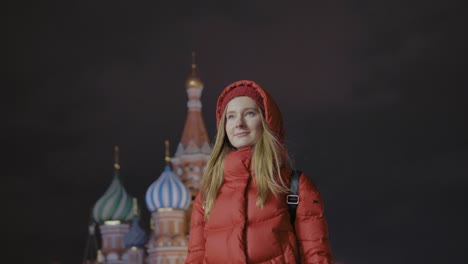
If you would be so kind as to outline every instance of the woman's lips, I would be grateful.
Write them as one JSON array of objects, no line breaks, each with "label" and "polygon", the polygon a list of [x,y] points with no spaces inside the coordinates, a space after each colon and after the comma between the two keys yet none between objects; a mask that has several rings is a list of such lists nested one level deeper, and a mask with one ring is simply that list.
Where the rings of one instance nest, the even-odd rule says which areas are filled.
[{"label": "woman's lips", "polygon": [[234,136],[238,137],[242,137],[248,135],[248,132],[238,132],[240,133],[236,133]]}]

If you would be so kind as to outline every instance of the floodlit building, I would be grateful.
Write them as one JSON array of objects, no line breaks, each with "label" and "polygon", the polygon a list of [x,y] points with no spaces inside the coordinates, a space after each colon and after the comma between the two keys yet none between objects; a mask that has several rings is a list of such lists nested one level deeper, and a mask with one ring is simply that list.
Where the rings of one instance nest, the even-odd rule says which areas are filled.
[{"label": "floodlit building", "polygon": [[[188,97],[187,107],[188,111],[181,139],[177,146],[175,156],[170,158],[169,149],[169,143],[166,141],[166,166],[160,175],[154,182],[149,184],[145,197],[146,208],[151,212],[150,229],[152,234],[147,234],[141,227],[139,221],[140,214],[137,200],[127,193],[119,177],[120,170],[119,159],[119,147],[115,147],[114,177],[104,195],[98,199],[93,208],[92,215],[93,222],[89,225],[89,234],[83,263],[95,264],[99,263],[114,264],[175,264],[184,263],[187,253],[187,249],[192,201],[199,190],[202,176],[211,151],[209,140],[202,114],[201,96],[204,87],[202,81],[198,77],[194,54],[192,54],[192,71],[186,82],[186,89]],[[95,232],[96,224],[100,232],[100,248],[97,247]]]}]

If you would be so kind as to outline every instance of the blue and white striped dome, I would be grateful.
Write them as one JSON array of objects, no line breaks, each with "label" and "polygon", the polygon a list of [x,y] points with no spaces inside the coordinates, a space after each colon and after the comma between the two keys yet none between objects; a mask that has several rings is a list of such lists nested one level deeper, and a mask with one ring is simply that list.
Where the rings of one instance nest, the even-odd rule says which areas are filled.
[{"label": "blue and white striped dome", "polygon": [[172,172],[171,168],[167,165],[164,171],[160,176],[147,190],[145,198],[148,210],[152,212],[160,208],[187,209],[190,204],[191,198],[191,194],[188,188],[179,180],[177,175]]}]

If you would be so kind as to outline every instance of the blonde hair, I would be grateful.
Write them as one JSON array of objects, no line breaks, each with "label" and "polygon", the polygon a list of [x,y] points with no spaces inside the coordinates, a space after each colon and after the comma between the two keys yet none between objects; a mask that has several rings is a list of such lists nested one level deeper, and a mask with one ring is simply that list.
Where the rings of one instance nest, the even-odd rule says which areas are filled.
[{"label": "blonde hair", "polygon": [[[262,113],[260,114],[263,131],[262,135],[253,147],[252,164],[253,177],[258,188],[256,204],[259,208],[263,207],[267,198],[270,193],[276,195],[287,192],[288,189],[281,173],[281,169],[285,166],[288,160],[287,150],[268,127]],[[211,211],[213,207],[218,193],[223,183],[224,160],[227,155],[233,148],[230,144],[225,132],[226,108],[220,120],[212,152],[206,166],[202,182],[201,191],[201,198],[204,203],[205,215],[205,220],[208,220]]]}]

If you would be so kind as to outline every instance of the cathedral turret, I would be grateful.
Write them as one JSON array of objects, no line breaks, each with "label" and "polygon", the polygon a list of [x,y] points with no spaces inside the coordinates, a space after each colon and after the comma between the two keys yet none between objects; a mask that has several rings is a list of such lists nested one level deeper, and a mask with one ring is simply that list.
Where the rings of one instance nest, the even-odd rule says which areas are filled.
[{"label": "cathedral turret", "polygon": [[126,250],[123,243],[123,235],[128,232],[129,228],[128,222],[133,218],[133,206],[132,197],[128,195],[120,181],[119,176],[120,169],[119,158],[119,150],[118,146],[115,146],[114,151],[115,162],[114,163],[114,176],[110,186],[101,198],[96,203],[93,209],[93,214],[94,220],[100,224],[99,226],[102,237],[101,250],[106,264],[124,264],[124,254]]},{"label": "cathedral turret", "polygon": [[175,156],[171,160],[175,171],[181,178],[184,183],[189,189],[193,200],[200,187],[201,180],[205,166],[211,152],[211,149],[204,121],[202,115],[202,110],[201,95],[204,87],[202,82],[198,76],[197,67],[195,60],[195,54],[193,51],[192,58],[191,73],[185,84],[188,97],[187,107],[188,111],[180,143],[179,142]]},{"label": "cathedral turret", "polygon": [[189,189],[183,184],[173,172],[170,166],[169,149],[169,143],[170,142],[166,141],[166,164],[165,168],[163,172],[160,176],[148,189],[146,195],[146,203],[149,210],[153,212],[159,209],[169,208],[185,210],[190,204],[191,198]]},{"label": "cathedral turret", "polygon": [[187,255],[187,246],[185,210],[190,204],[191,198],[189,189],[180,181],[178,177],[172,170],[170,165],[169,146],[169,141],[165,141],[166,149],[166,165],[164,170],[157,180],[148,188],[145,199],[148,208],[152,214],[152,233],[150,241],[148,243],[149,263],[152,264],[166,263],[170,264],[183,263]]},{"label": "cathedral turret", "polygon": [[96,203],[93,209],[93,214],[95,221],[100,223],[111,222],[115,222],[129,221],[133,218],[132,205],[132,197],[128,194],[123,186],[120,181],[119,176],[120,169],[119,158],[119,150],[118,146],[115,146],[114,151],[114,176],[110,186],[108,188],[104,194]]}]

